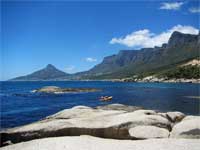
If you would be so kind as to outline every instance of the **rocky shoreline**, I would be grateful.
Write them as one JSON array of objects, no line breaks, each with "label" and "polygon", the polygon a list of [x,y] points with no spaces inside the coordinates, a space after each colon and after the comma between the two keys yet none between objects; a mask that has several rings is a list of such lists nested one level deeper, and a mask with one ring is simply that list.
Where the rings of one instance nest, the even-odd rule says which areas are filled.
[{"label": "rocky shoreline", "polygon": [[158,83],[200,83],[200,79],[187,79],[181,78],[177,79],[173,78],[175,79],[160,78],[153,76],[149,76],[147,77],[146,77],[142,79],[125,78],[123,79],[117,80],[123,82],[143,82]]},{"label": "rocky shoreline", "polygon": [[[200,116],[187,116],[180,112],[159,112],[152,110],[146,110],[140,107],[132,106],[128,106],[120,104],[110,104],[112,105],[101,106],[94,108],[89,107],[85,106],[77,106],[70,109],[66,109],[55,114],[47,117],[40,121],[23,126],[9,129],[1,131],[1,146],[4,146],[3,149],[13,149],[17,147],[23,146],[22,142],[29,143],[44,141],[49,142],[48,139],[51,141],[52,137],[61,138],[61,136],[65,136],[66,139],[75,139],[71,136],[80,136],[79,139],[81,142],[82,136],[80,135],[88,135],[98,137],[97,142],[101,138],[112,139],[121,139],[128,140],[133,142],[136,140],[147,141],[143,139],[151,139],[154,141],[160,139],[168,141],[175,139],[188,139],[191,145],[195,144],[195,139],[200,139]],[[33,146],[33,144],[29,144],[29,147]],[[6,145],[11,145],[9,146],[5,146]]]}]

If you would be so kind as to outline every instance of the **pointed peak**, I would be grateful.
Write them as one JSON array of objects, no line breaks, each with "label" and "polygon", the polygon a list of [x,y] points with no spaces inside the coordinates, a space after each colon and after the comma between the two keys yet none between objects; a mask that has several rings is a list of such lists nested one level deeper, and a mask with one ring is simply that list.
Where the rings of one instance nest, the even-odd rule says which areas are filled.
[{"label": "pointed peak", "polygon": [[55,70],[55,66],[51,65],[53,64],[49,64],[45,67],[48,68],[54,68]]}]

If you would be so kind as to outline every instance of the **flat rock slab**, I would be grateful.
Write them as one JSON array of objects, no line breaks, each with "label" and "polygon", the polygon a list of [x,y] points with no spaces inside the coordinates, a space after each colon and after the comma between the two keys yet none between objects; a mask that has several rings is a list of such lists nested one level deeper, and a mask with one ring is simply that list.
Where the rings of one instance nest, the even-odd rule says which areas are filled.
[{"label": "flat rock slab", "polygon": [[24,142],[0,148],[2,150],[199,150],[200,144],[200,140],[182,139],[161,139],[139,140],[135,141],[131,140],[121,140],[105,139],[88,136],[78,136],[76,137],[63,137],[49,138],[34,140],[28,142]]},{"label": "flat rock slab", "polygon": [[63,88],[55,86],[47,86],[43,87],[39,89],[34,90],[31,92],[36,93],[50,93],[55,94],[70,93],[85,92],[95,92],[100,91],[100,89],[92,88]]},{"label": "flat rock slab", "polygon": [[41,138],[50,137],[67,136],[90,135],[98,137],[118,139],[129,139],[133,138],[129,134],[128,129],[134,127],[144,125],[149,125],[164,128],[167,130],[171,130],[171,122],[167,118],[163,117],[152,110],[137,110],[133,112],[130,112],[122,110],[108,110],[96,109],[85,106],[77,106],[70,109],[67,109],[57,113],[42,120],[34,123],[19,127],[9,129],[1,133],[3,138],[2,142],[10,141],[13,143],[17,143],[22,141],[26,141]]},{"label": "flat rock slab", "polygon": [[169,131],[163,128],[161,128],[153,126],[137,126],[133,128],[131,128],[129,129],[129,133],[131,137],[139,139],[143,139],[156,138],[168,138],[169,134]]}]

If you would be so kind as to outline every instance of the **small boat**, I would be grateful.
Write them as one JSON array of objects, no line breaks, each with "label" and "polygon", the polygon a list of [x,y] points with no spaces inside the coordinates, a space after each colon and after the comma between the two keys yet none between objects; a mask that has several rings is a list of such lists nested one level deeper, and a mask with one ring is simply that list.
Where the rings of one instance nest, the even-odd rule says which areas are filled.
[{"label": "small boat", "polygon": [[111,96],[101,96],[100,99],[102,101],[108,101],[112,100],[113,97]]}]

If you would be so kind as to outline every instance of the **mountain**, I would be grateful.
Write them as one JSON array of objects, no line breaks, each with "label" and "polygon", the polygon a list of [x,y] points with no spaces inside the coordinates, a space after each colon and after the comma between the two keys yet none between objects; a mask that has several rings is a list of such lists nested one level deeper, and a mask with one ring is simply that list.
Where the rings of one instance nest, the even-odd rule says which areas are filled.
[{"label": "mountain", "polygon": [[141,75],[155,72],[157,73],[164,70],[169,70],[183,63],[191,60],[200,57],[200,32],[198,35],[184,34],[176,31],[172,33],[172,34],[168,42],[164,44],[160,47],[148,48],[144,48],[140,50],[122,50],[117,54],[105,57],[101,63],[95,66],[91,69],[87,71],[81,72],[74,74],[68,74],[57,69],[52,65],[47,65],[47,67],[43,69],[26,76],[18,77],[11,80],[68,80],[97,79],[116,79],[130,77],[137,75]]},{"label": "mountain", "polygon": [[198,35],[184,34],[176,31],[174,32],[173,33],[168,42],[168,47],[172,47],[180,45],[182,45],[196,41],[195,42],[199,41],[198,40]]},{"label": "mountain", "polygon": [[160,47],[148,48],[144,48],[140,50],[121,50],[118,54],[106,57],[103,59],[102,63],[98,64],[88,71],[80,73],[75,75],[76,79],[104,79],[119,78],[128,77],[146,72],[148,72],[165,68],[170,68],[177,64],[199,57],[200,51],[200,34],[198,35],[184,34],[176,31],[172,33],[168,43],[164,44]]},{"label": "mountain", "polygon": [[10,80],[21,81],[26,81],[31,80],[29,81],[40,80],[59,80],[67,77],[70,76],[70,75],[64,72],[57,69],[57,68],[50,64],[48,64],[45,68],[38,71],[34,72],[31,74],[24,76],[18,77]]}]

